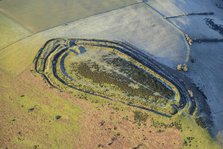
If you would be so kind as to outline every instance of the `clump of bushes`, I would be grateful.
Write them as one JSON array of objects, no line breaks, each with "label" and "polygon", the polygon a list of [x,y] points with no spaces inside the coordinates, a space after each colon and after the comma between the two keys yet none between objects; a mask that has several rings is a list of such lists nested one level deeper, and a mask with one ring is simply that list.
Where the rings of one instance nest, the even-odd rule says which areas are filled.
[{"label": "clump of bushes", "polygon": [[162,127],[166,129],[167,128],[173,128],[174,127],[182,132],[183,130],[181,121],[176,121],[169,123],[171,124],[166,124],[162,122],[156,121],[152,119],[152,126],[156,128],[158,128]]},{"label": "clump of bushes", "polygon": [[200,117],[196,117],[198,118],[195,118],[195,120],[198,126],[200,126],[202,128],[207,128],[207,127],[204,120]]},{"label": "clump of bushes", "polygon": [[135,122],[139,123],[146,122],[148,117],[148,114],[146,113],[144,113],[140,111],[134,111],[134,118]]}]

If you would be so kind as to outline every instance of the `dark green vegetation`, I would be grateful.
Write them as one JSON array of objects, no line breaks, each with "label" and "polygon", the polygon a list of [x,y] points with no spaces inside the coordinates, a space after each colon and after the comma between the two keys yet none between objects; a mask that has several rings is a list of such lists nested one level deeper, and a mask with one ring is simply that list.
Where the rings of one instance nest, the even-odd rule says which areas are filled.
[{"label": "dark green vegetation", "polygon": [[183,130],[181,120],[172,122],[168,124],[169,123],[167,123],[156,121],[153,119],[152,120],[152,126],[156,128],[163,128],[168,129],[166,128],[171,128],[175,127],[177,129],[182,132]]},{"label": "dark green vegetation", "polygon": [[[199,146],[212,146],[211,140],[207,134],[206,129],[199,127],[195,121],[194,117],[187,113],[187,107],[170,118],[160,116],[146,111],[169,113],[167,110],[172,108],[170,103],[174,103],[178,106],[179,100],[174,101],[170,99],[176,99],[186,96],[176,96],[178,93],[172,84],[163,78],[171,79],[163,75],[156,75],[161,73],[150,70],[160,70],[156,65],[143,63],[144,60],[140,54],[133,54],[135,61],[131,56],[126,55],[127,47],[109,42],[103,42],[76,40],[69,40],[55,39],[48,42],[39,52],[35,62],[35,69],[52,87],[48,87],[36,73],[29,68],[23,73],[17,77],[12,77],[6,73],[2,76],[1,83],[3,99],[1,106],[2,120],[3,132],[1,139],[5,142],[2,147],[17,148],[36,147],[43,148],[80,148],[85,147],[84,142],[91,142],[85,140],[94,139],[90,144],[100,143],[100,138],[107,140],[112,139],[105,144],[115,145],[116,141],[112,143],[113,138],[108,136],[106,131],[113,130],[122,137],[130,136],[128,142],[135,142],[135,138],[149,136],[151,135],[157,138],[157,142],[163,142],[165,146],[182,145],[184,139],[191,137],[195,138],[191,143],[191,147]],[[131,88],[135,88],[135,90],[141,90],[145,86],[154,88],[154,93],[149,91],[145,95],[138,92],[130,92]],[[134,70],[143,74],[149,74],[148,77],[143,78],[133,81],[135,74],[127,71]],[[136,113],[136,120],[141,121],[142,125],[135,123],[133,111],[141,111],[145,114]],[[76,104],[81,107],[86,118],[82,120],[80,116],[80,109],[76,107]],[[80,140],[80,136],[76,135],[80,129],[80,134],[84,134],[82,142],[75,142],[75,140]],[[144,142],[153,145],[154,141],[150,139],[143,141]],[[110,59],[118,60],[119,65],[115,62],[109,64]],[[165,103],[163,99],[167,99],[166,110],[162,108]],[[124,84],[127,88],[125,92],[120,88]],[[90,76],[93,72],[101,76],[95,79],[96,75]],[[148,79],[151,85],[147,84],[143,85],[144,81]],[[103,120],[106,122],[102,127],[99,122]],[[152,101],[153,97],[161,97],[156,101]],[[124,68],[120,65],[125,65],[127,70],[123,74]],[[82,146],[74,147],[75,143],[83,145]],[[83,64],[83,73],[80,73],[81,66]],[[162,85],[160,90],[155,84]],[[103,131],[95,130],[99,126]],[[173,97],[169,99],[168,95],[170,92],[170,97],[173,93]],[[79,129],[79,126],[84,126],[84,128]],[[140,138],[137,142],[143,142]],[[134,124],[135,130],[131,129]],[[122,83],[125,80],[131,80],[126,82]],[[11,132],[15,133],[11,137]],[[89,108],[92,106],[97,108]],[[140,108],[144,110],[136,110]],[[106,134],[102,137],[101,134]],[[110,83],[112,79],[114,82]],[[109,99],[109,101],[103,99]]]},{"label": "dark green vegetation", "polygon": [[144,113],[140,111],[134,111],[134,118],[135,122],[136,122],[140,124],[141,123],[146,122],[147,118],[148,118],[148,114],[146,113]]},{"label": "dark green vegetation", "polygon": [[[198,114],[202,113],[203,117],[200,118],[206,127],[208,124],[210,129],[212,124],[209,118],[205,115],[210,112],[203,99],[200,103],[199,101],[206,97],[196,91],[194,86],[185,78],[186,82],[183,82],[183,78],[179,78],[174,73],[170,73],[167,69],[148,56],[143,53],[139,50],[125,43],[101,40],[75,39],[51,39],[40,50],[35,59],[35,68],[36,72],[42,75],[46,82],[48,82],[51,86],[67,92],[72,93],[78,96],[84,93],[85,99],[89,98],[93,96],[121,103],[126,105],[145,110],[167,117],[174,115],[179,112],[193,115],[197,108],[196,104],[199,103]],[[188,91],[190,86],[190,92],[195,91],[196,93],[192,98]]]},{"label": "dark green vegetation", "polygon": [[[123,58],[117,57],[115,57],[114,54],[110,54],[105,56],[104,57],[103,61],[104,60],[109,64],[116,68],[118,68],[121,72],[125,73],[128,78],[132,78],[134,81],[138,82],[143,85],[141,86],[140,85],[140,89],[144,88],[142,87],[143,86],[148,86],[150,89],[145,92],[140,92],[140,94],[151,94],[155,93],[153,92],[155,91],[159,93],[163,96],[167,98],[170,98],[174,96],[173,93],[174,95],[173,91],[170,90],[160,82],[157,79],[157,78],[151,76],[151,74],[150,74],[141,68],[140,68],[136,66],[132,63],[128,61]],[[108,57],[113,57],[112,56],[115,58],[110,58]],[[145,99],[146,95],[144,97]]]},{"label": "dark green vegetation", "polygon": [[[102,87],[104,87],[103,83],[104,84],[111,84],[117,87],[121,90],[122,90],[124,94],[127,94],[127,96],[133,97],[137,96],[142,99],[147,100],[150,96],[154,97],[149,101],[152,102],[159,102],[159,99],[163,97],[167,98],[173,96],[173,92],[170,91],[154,78],[152,78],[149,74],[142,70],[138,68],[139,69],[129,66],[125,66],[125,60],[122,65],[121,63],[120,65],[122,69],[118,72],[123,73],[124,73],[128,76],[124,76],[119,74],[115,72],[110,72],[101,70],[99,69],[103,69],[98,64],[94,62],[89,61],[85,63],[76,64],[72,65],[74,66],[73,70],[74,70],[80,75],[86,78],[91,80]],[[140,85],[135,87],[135,88],[129,85],[130,83],[135,84],[136,81],[140,83]],[[161,95],[153,96],[155,90],[156,91],[161,94]],[[119,61],[115,59],[113,64],[114,64]],[[123,68],[126,69],[126,72],[122,70]],[[168,99],[163,101],[164,102],[168,102]],[[133,68],[132,72],[131,68]]]},{"label": "dark green vegetation", "polygon": [[[139,108],[151,111],[164,116],[169,116],[176,113],[179,97],[177,89],[169,82],[157,74],[155,72],[124,53],[125,49],[124,47],[116,47],[115,43],[109,42],[104,45],[104,43],[99,41],[65,40],[58,39],[50,41],[41,49],[37,56],[35,63],[35,67],[37,72],[42,74],[45,80],[51,85],[57,88],[64,90],[68,87],[82,92],[97,96],[114,101],[116,101]],[[178,97],[175,97],[177,93]]]}]

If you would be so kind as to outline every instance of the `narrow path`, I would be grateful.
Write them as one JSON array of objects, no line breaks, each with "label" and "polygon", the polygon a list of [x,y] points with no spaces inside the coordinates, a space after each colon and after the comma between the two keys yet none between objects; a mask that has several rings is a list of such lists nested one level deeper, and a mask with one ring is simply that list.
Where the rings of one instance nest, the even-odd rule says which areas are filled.
[{"label": "narrow path", "polygon": [[202,12],[204,13],[200,12],[202,13],[188,13],[175,16],[172,16],[164,17],[165,19],[169,19],[181,17],[186,16],[195,16],[200,15],[204,16],[209,15],[214,15],[214,12]]},{"label": "narrow path", "polygon": [[[44,29],[44,30],[39,31],[29,35],[20,39],[16,40],[16,41],[1,48],[0,51],[9,47],[17,43],[18,42],[19,42],[26,39],[27,38],[34,36],[37,34],[53,29],[60,26],[68,24],[84,19],[94,16],[95,16],[109,12],[110,12],[121,9],[131,6],[136,5],[144,2],[137,2],[135,3],[121,7],[114,9],[103,12],[96,14],[85,17],[78,19],[67,22],[62,23],[64,24],[59,24],[53,27]],[[8,18],[12,19],[13,21],[15,20],[10,17]],[[0,8],[0,12],[3,13],[1,9]]]},{"label": "narrow path", "polygon": [[182,34],[185,44],[187,48],[187,55],[185,61],[186,62],[188,62],[190,58],[190,53],[191,49],[190,46],[187,41],[185,37],[186,33],[185,35],[184,31],[182,31],[179,27],[174,24],[168,19],[166,19],[164,15],[156,9],[147,3],[145,2],[143,2],[143,3],[153,10],[155,12],[162,17],[164,21],[165,21],[173,27],[181,34]]}]

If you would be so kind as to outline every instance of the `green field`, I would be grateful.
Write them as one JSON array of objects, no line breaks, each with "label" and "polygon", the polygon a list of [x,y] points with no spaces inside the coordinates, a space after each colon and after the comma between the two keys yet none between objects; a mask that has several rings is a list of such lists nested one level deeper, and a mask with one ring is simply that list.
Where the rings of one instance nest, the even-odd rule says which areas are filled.
[{"label": "green field", "polygon": [[136,3],[136,0],[120,0],[122,1],[116,0],[99,0],[95,1],[89,0],[64,0],[62,1],[58,0],[54,1],[50,0],[21,0],[17,1],[11,0],[0,1],[0,12],[2,12],[14,20],[15,20],[34,33],[41,31],[60,25],[64,24],[67,22],[72,22],[78,19],[81,19],[90,16],[109,11],[130,5]]},{"label": "green field", "polygon": [[0,31],[1,35],[0,40],[0,49],[1,49],[15,42],[20,39],[30,35],[31,33],[26,29],[22,26],[12,20],[4,15],[0,13]]}]

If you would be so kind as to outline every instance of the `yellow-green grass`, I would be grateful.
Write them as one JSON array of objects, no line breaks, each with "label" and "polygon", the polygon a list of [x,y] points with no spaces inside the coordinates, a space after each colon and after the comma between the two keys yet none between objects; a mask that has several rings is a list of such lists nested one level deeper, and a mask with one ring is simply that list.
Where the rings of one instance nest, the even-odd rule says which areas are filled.
[{"label": "yellow-green grass", "polygon": [[[154,131],[161,131],[159,130],[165,131],[167,127],[168,128],[175,128],[181,131],[181,138],[184,143],[184,140],[187,141],[188,145],[183,144],[183,148],[187,149],[191,148],[204,149],[221,149],[220,145],[215,142],[217,141],[213,139],[208,132],[207,129],[202,128],[198,126],[195,120],[195,116],[187,115],[181,113],[177,114],[170,118],[163,117],[159,115],[157,115],[153,113],[127,106],[117,102],[112,102],[111,108],[118,110],[124,111],[124,113],[129,111],[133,111],[137,110],[142,112],[148,114],[148,120],[155,124],[150,126]],[[98,109],[99,109],[110,102],[105,100],[102,98],[98,97],[88,94],[86,94],[75,91],[72,94],[77,97],[87,100],[92,103],[93,106]],[[190,142],[188,141],[187,137],[193,137],[194,139]],[[175,123],[172,126],[171,123]],[[116,123],[115,119],[113,122]],[[125,117],[125,115],[122,116]],[[166,128],[164,127],[167,126]]]},{"label": "yellow-green grass", "polygon": [[[220,145],[216,143],[216,140],[211,137],[207,130],[198,126],[195,120],[195,116],[187,115],[185,115],[181,113],[177,114],[170,118],[163,117],[143,110],[139,110],[139,111],[143,112],[148,114],[148,120],[155,124],[150,125],[154,130],[159,131],[161,130],[164,131],[168,128],[174,128],[178,129],[181,133],[181,138],[183,142],[187,140],[187,145],[184,144],[182,148],[187,149],[195,148],[198,149],[221,149]],[[131,108],[130,108],[119,103],[113,103],[113,108],[126,111],[129,111],[129,108],[132,112],[139,109]],[[105,103],[101,104],[99,99],[98,102],[94,105],[97,107],[101,107],[99,106],[104,104]],[[194,139],[189,142],[188,137],[193,137]],[[91,95],[87,95],[88,97]],[[173,123],[173,125],[170,124]]]},{"label": "yellow-green grass", "polygon": [[4,15],[5,14],[0,13],[0,34],[1,32],[0,41],[0,49],[6,47],[6,46],[11,44],[15,42],[20,39],[21,39],[31,34],[31,33],[22,26],[12,20]]},{"label": "yellow-green grass", "polygon": [[[182,132],[182,140],[184,140],[187,142],[187,146],[185,143],[184,148],[192,148],[190,147],[199,148],[220,148],[216,143],[211,137],[206,129],[200,127],[195,121],[195,116],[188,115],[183,112],[181,112],[175,116],[169,119],[169,118],[159,116],[148,112],[150,120],[151,119],[153,119],[153,121],[158,121],[159,123],[163,123],[166,125],[173,123],[171,122],[176,122],[181,124],[180,132],[181,130]],[[59,84],[59,88],[63,88],[62,89],[71,93],[75,96],[79,98],[86,99],[94,103],[96,103],[95,106],[100,107],[107,102],[102,98],[91,95],[79,92],[68,87],[64,86],[58,82],[57,83]],[[125,106],[121,104],[117,103],[113,103],[114,108],[120,109],[123,110],[127,110],[129,109]],[[51,77],[53,81],[57,81],[53,79],[52,72],[48,74],[50,79]],[[51,60],[48,61],[48,66],[51,65]],[[189,137],[193,138],[193,140],[188,140],[188,136]],[[162,130],[163,128],[165,132],[165,128],[162,125],[161,128]],[[52,70],[50,66],[50,70],[47,70],[47,72]],[[159,128],[161,127],[159,126],[153,126]],[[135,108],[131,108],[132,111]],[[59,67],[58,64],[57,67]]]},{"label": "yellow-green grass", "polygon": [[[66,58],[65,64],[66,70],[74,62],[78,62],[73,67],[75,70],[72,72],[67,71],[69,75],[71,75],[74,79],[74,81],[70,81],[70,79],[63,75],[60,69],[60,61],[63,56],[59,57],[59,62],[56,63],[57,75],[60,77],[68,84],[84,91],[88,91],[96,94],[105,96],[110,98],[114,100],[121,101],[127,103],[131,103],[148,107],[154,110],[168,114],[172,113],[172,106],[168,103],[166,98],[160,97],[151,94],[151,89],[154,93],[153,89],[154,85],[143,90],[142,88],[138,89],[131,88],[127,82],[132,82],[125,78],[125,72],[120,72],[121,70],[114,68],[114,66],[107,64],[100,59],[108,54],[112,55],[111,54],[120,60],[125,60],[120,58],[125,54],[121,53],[122,52],[116,53],[117,51],[111,48],[105,48],[90,46],[85,46],[87,52],[78,56],[72,53],[67,56],[70,58]],[[47,61],[46,65],[45,75],[49,78],[50,82],[56,86],[65,91],[68,89],[53,76],[52,67],[52,63],[54,54],[52,54]],[[89,72],[89,70],[94,67],[88,68],[87,63],[95,64],[95,65],[99,64],[100,69],[104,69],[104,71]],[[148,80],[153,79],[148,76],[144,77],[142,76],[137,76],[140,77],[138,81],[134,82],[135,84],[142,85],[142,79],[146,79]],[[38,61],[37,66],[40,72],[42,72],[42,63],[41,58]],[[129,57],[125,56],[126,61],[124,62],[129,65],[131,60]],[[162,93],[169,91],[164,86],[161,90],[157,90],[157,92],[162,91]],[[44,49],[45,52],[50,50],[54,47],[51,45]],[[122,82],[115,80],[119,78],[123,80]],[[59,50],[56,50],[52,53],[56,54]],[[135,66],[136,61],[130,63]],[[83,67],[79,67],[79,63],[83,64]],[[138,71],[133,67],[131,66],[134,71]],[[157,86],[162,86],[162,84],[157,84]],[[163,107],[158,105],[163,103]],[[114,80],[112,75],[116,76]],[[101,82],[98,85],[97,81]],[[110,82],[108,81],[110,75]],[[110,71],[114,69],[116,71]],[[95,80],[91,80],[92,77]],[[88,62],[91,60],[93,62]],[[103,87],[100,86],[103,84]]]},{"label": "yellow-green grass", "polygon": [[[11,117],[5,116],[6,119],[1,120],[1,123],[17,125],[18,128],[30,127],[38,130],[35,135],[30,133],[29,135],[25,136],[25,140],[23,141],[18,140],[17,132],[13,132],[13,138],[12,140],[18,148],[30,147],[35,144],[39,144],[46,148],[51,148],[50,144],[55,148],[63,147],[68,149],[72,144],[71,138],[65,138],[65,143],[61,143],[60,133],[65,130],[72,130],[72,134],[78,133],[79,127],[77,121],[77,115],[81,114],[81,109],[75,106],[75,103],[67,101],[67,100],[48,92],[43,89],[34,87],[37,86],[26,80],[24,84],[18,83],[13,78],[26,69],[31,69],[32,62],[39,48],[44,44],[48,37],[39,34],[31,38],[30,38],[9,47],[0,52],[0,69],[2,73],[1,76],[1,89],[0,87],[1,95],[1,104],[5,106],[8,110],[7,112]],[[207,131],[197,125],[192,117],[184,116],[180,113],[170,119],[148,112],[149,118],[168,124],[172,122],[181,120],[183,130],[182,133],[182,139],[192,136],[196,138],[191,143],[195,149],[197,144],[199,148],[220,148],[209,135]],[[93,105],[97,107],[103,106],[109,102],[102,98],[80,92],[67,88],[67,92],[72,92],[73,96],[81,99],[86,99],[94,103]],[[69,117],[69,123],[65,125],[59,120],[54,123],[56,113],[60,115],[64,118]],[[113,107],[128,111],[129,107],[118,103],[112,102]],[[27,112],[30,107],[37,105],[37,110],[30,113]],[[58,108],[58,105],[65,105],[65,108]],[[2,128],[0,132],[1,137],[4,137],[3,133]],[[52,132],[47,138],[46,132]],[[54,126],[49,123],[49,120],[53,121]],[[19,88],[23,88],[17,92],[14,91]],[[26,95],[22,98],[19,98],[22,94]],[[11,121],[15,118],[17,118],[15,122]],[[8,75],[8,79],[4,78]],[[25,85],[26,90],[23,89]],[[190,146],[183,146],[186,148]],[[132,110],[135,108],[129,108]],[[58,146],[60,145],[66,145],[64,146]]]},{"label": "yellow-green grass", "polygon": [[95,1],[89,0],[62,0],[64,1],[58,0],[21,0],[19,1],[9,0],[6,1],[0,1],[0,10],[9,16],[17,21],[25,27],[34,32],[36,32],[51,28],[52,27],[83,18],[97,14],[116,9],[127,6],[138,2],[135,0],[99,0]]},{"label": "yellow-green grass", "polygon": [[[2,141],[0,147],[19,148],[33,148],[36,144],[41,148],[73,148],[75,141],[73,140],[79,133],[80,123],[82,116],[82,110],[76,105],[71,101],[62,98],[55,95],[51,92],[47,92],[44,88],[38,87],[32,82],[28,80],[17,80],[17,78],[13,78],[8,74],[1,71],[1,83],[0,87],[1,99],[0,98],[1,107],[0,111],[1,115],[1,120],[0,124],[1,128],[0,135],[0,141]],[[57,114],[61,116],[61,118],[57,120],[56,118]],[[10,138],[9,140],[5,141],[3,137]],[[3,144],[7,144],[7,146],[2,146]]]},{"label": "yellow-green grass", "polygon": [[[114,50],[115,53],[119,53],[120,54],[126,59],[135,64],[139,67],[142,68],[150,73],[150,74],[158,79],[163,82],[173,90],[175,94],[175,100],[179,102],[180,98],[180,94],[177,88],[169,81],[161,76],[151,69],[138,62],[127,55],[126,54],[122,54],[122,53],[116,50]],[[77,44],[84,45],[84,42],[86,41],[78,40],[77,39]],[[106,43],[106,45],[115,46],[117,46],[112,43]],[[93,41],[88,42],[92,44],[97,44],[97,42]]]},{"label": "yellow-green grass", "polygon": [[[154,121],[158,121],[160,123],[171,124],[171,122],[177,122],[181,124],[181,128],[183,129],[180,129],[181,133],[181,136],[182,140],[187,142],[187,146],[185,143],[183,146],[183,148],[192,148],[205,149],[209,149],[211,148],[216,149],[220,149],[221,147],[216,142],[209,134],[206,129],[202,128],[201,127],[197,125],[194,118],[188,115],[185,115],[179,114],[177,115],[176,115],[170,119],[166,119],[162,117],[158,117],[154,115]],[[188,137],[193,137],[194,139],[189,142]],[[158,127],[159,129],[160,125],[159,125],[155,127]],[[162,126],[161,127],[162,129]]]},{"label": "yellow-green grass", "polygon": [[41,35],[43,34],[40,34],[30,37],[27,38],[8,47],[0,51],[0,68],[9,73],[12,75],[16,76],[17,75],[23,71],[29,66],[32,65],[33,60],[37,52],[47,39],[47,37],[43,36]]},{"label": "yellow-green grass", "polygon": [[[23,85],[21,84],[17,85],[16,81],[10,81],[1,75],[1,103],[7,106],[10,117],[7,117],[1,121],[1,124],[4,123],[8,125],[18,125],[18,131],[13,132],[14,134],[12,140],[11,139],[12,146],[16,146],[18,148],[25,148],[32,147],[35,145],[39,145],[43,148],[72,148],[74,141],[71,136],[78,133],[79,128],[77,119],[80,118],[79,114],[81,114],[80,109],[73,103],[49,93],[40,88],[36,88],[34,84],[26,80]],[[182,126],[182,139],[186,139],[186,137],[192,137],[196,138],[192,141],[191,146],[192,147],[196,148],[196,144],[200,148],[214,148],[220,148],[211,138],[206,130],[198,126],[192,117],[184,116],[180,114],[175,116],[170,119],[148,112],[146,112],[149,116],[149,120],[162,122],[168,124],[181,120]],[[85,99],[91,102],[94,107],[97,108],[110,103],[102,98],[79,92],[75,91],[71,93],[76,97],[80,98],[81,101]],[[119,103],[112,102],[111,108],[127,111],[131,110],[134,111],[134,108],[130,108]],[[27,127],[33,129],[35,133],[33,134],[29,131],[28,136],[26,133],[25,137],[20,137],[17,133]],[[55,121],[55,115],[60,114],[62,117],[61,121]],[[35,107],[36,109],[32,112],[28,112],[28,108]],[[63,119],[68,119],[70,123],[62,123]],[[151,126],[158,130],[161,129],[166,130],[161,127]],[[1,132],[0,136],[3,137],[2,135],[8,135]],[[66,137],[64,141],[63,136],[70,136]],[[2,74],[5,76],[11,76],[6,74]],[[17,91],[19,87],[23,88]],[[12,121],[15,117],[16,121]],[[24,94],[24,97],[19,97]],[[69,130],[70,134],[66,132]],[[7,78],[11,80],[11,77]],[[185,146],[184,146],[186,148],[190,146]],[[67,91],[69,92],[69,88]]]},{"label": "yellow-green grass", "polygon": [[[202,128],[199,126],[197,124],[194,117],[180,115],[178,118],[179,119],[181,119],[182,123],[183,132],[182,133],[182,139],[186,140],[188,144],[186,147],[184,144],[184,148],[192,148],[207,149],[211,149],[209,148],[215,149],[219,149],[221,148],[219,144],[216,143],[216,139],[215,141],[208,133],[206,129]],[[191,146],[189,145],[187,137],[194,137],[194,140],[192,140]]]}]

